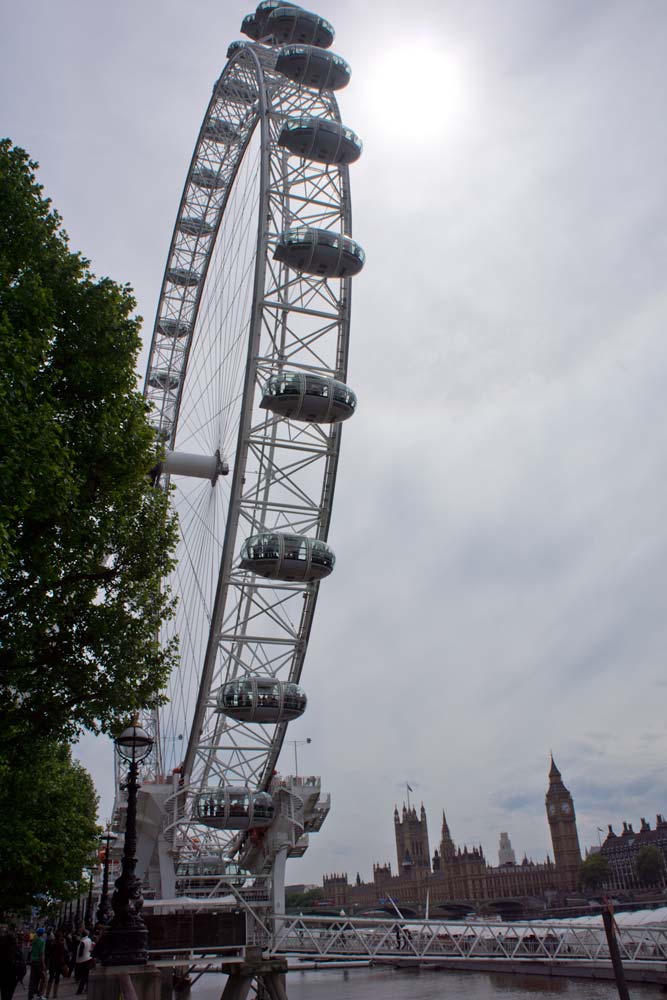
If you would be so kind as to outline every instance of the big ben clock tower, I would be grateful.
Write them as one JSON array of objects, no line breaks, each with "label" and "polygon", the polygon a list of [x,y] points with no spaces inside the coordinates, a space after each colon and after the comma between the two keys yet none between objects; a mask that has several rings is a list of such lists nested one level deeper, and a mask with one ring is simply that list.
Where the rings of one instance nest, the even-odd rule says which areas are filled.
[{"label": "big ben clock tower", "polygon": [[560,773],[552,757],[549,775],[549,785],[545,801],[559,883],[562,889],[571,890],[576,888],[579,868],[581,863],[581,857],[574,806],[572,796],[564,784]]}]

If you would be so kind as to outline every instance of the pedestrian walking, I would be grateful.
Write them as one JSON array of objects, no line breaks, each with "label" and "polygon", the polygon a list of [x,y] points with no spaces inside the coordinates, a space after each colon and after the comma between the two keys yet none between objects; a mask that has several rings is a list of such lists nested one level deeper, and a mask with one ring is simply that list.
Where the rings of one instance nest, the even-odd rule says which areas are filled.
[{"label": "pedestrian walking", "polygon": [[74,979],[78,982],[77,956],[80,936],[76,929],[74,929],[68,939],[69,961],[69,966],[70,970],[74,970]]},{"label": "pedestrian walking", "polygon": [[39,998],[43,997],[44,992],[46,975],[45,956],[46,941],[44,928],[38,928],[35,936],[32,942],[30,953],[30,977],[28,991],[28,1000],[33,1000],[34,995]]},{"label": "pedestrian walking", "polygon": [[26,965],[22,950],[16,937],[12,930],[7,930],[0,938],[0,1000],[12,1000],[17,983],[23,980],[26,972]]},{"label": "pedestrian walking", "polygon": [[47,1000],[50,996],[52,987],[53,987],[53,999],[57,1000],[58,994],[58,989],[61,975],[66,975],[70,972],[67,966],[67,954],[63,930],[59,930],[51,946],[50,951],[48,965],[48,972],[49,974],[46,995]]},{"label": "pedestrian walking", "polygon": [[84,929],[79,943],[77,952],[76,963],[78,986],[76,993],[80,995],[85,991],[87,993],[88,979],[90,969],[93,965],[92,952],[93,943],[89,935],[88,930]]}]

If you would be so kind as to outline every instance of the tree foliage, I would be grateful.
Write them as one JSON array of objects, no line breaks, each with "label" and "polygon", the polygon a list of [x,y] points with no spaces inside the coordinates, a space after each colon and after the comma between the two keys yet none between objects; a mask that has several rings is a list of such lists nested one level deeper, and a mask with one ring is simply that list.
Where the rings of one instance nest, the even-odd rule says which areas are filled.
[{"label": "tree foliage", "polygon": [[170,613],[170,597],[158,585],[171,564],[176,528],[164,492],[151,488],[147,474],[155,464],[154,436],[147,420],[147,407],[136,386],[135,363],[140,344],[138,319],[131,316],[135,305],[130,288],[91,274],[87,260],[70,250],[58,216],[43,197],[27,154],[4,139],[0,144],[0,443],[0,741],[15,749],[30,735],[41,740],[71,739],[82,729],[110,731],[134,708],[144,707],[163,685],[175,656],[174,649],[161,650],[156,639],[160,624]]},{"label": "tree foliage", "polygon": [[21,913],[34,904],[45,910],[51,900],[67,900],[75,897],[81,889],[82,868],[89,862],[96,847],[99,830],[96,824],[97,796],[90,776],[78,762],[72,761],[69,746],[53,744],[34,747],[30,755],[15,761],[10,765],[0,763],[0,917]]},{"label": "tree foliage", "polygon": [[317,887],[300,893],[292,893],[286,894],[285,901],[286,909],[290,911],[298,911],[308,909],[324,898],[324,893],[322,889]]},{"label": "tree foliage", "polygon": [[665,878],[665,861],[662,851],[657,846],[651,845],[647,845],[640,848],[634,860],[634,866],[635,872],[640,883],[647,886],[659,884]]},{"label": "tree foliage", "polygon": [[609,864],[605,856],[599,853],[593,853],[588,855],[581,864],[579,870],[579,885],[582,890],[595,891],[603,887],[610,874]]}]

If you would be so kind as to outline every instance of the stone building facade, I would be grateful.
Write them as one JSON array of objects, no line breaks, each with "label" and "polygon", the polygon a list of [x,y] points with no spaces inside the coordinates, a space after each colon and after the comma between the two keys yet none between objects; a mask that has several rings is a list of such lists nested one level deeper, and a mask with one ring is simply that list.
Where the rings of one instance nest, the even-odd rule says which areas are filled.
[{"label": "stone building facade", "polygon": [[624,821],[621,834],[614,833],[611,823],[608,827],[608,834],[599,850],[609,863],[610,875],[606,887],[612,890],[634,890],[642,888],[636,875],[635,868],[636,857],[642,847],[655,846],[662,852],[666,867],[659,885],[663,888],[667,883],[667,821],[659,813],[656,818],[656,826],[652,829],[649,823],[643,817],[640,822],[640,828],[636,833],[630,823]]},{"label": "stone building facade", "polygon": [[403,807],[402,814],[395,808],[394,819],[398,872],[393,875],[389,864],[373,864],[373,882],[349,885],[345,874],[324,876],[323,887],[327,901],[337,908],[383,906],[392,900],[398,904],[424,909],[427,897],[431,908],[440,904],[459,902],[477,903],[511,899],[557,897],[575,889],[581,860],[573,801],[552,758],[546,800],[546,807],[555,858],[536,863],[526,858],[519,864],[506,863],[496,867],[488,864],[481,846],[461,847],[455,844],[443,811],[440,841],[431,861],[429,857],[427,819],[423,804],[418,815],[414,807]]}]

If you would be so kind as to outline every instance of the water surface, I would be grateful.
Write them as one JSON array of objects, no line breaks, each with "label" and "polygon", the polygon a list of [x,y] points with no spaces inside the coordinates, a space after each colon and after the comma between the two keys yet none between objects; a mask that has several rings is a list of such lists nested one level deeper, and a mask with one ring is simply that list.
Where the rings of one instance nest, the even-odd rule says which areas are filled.
[{"label": "water surface", "polygon": [[[601,981],[501,974],[470,973],[361,968],[345,970],[309,971],[288,973],[287,981],[288,1000],[531,1000],[531,996],[542,1000],[619,1000],[614,983]],[[225,980],[222,976],[204,976],[192,990],[193,1000],[219,1000]],[[664,994],[660,986],[631,984],[629,988],[631,1000],[654,1000]]]}]

